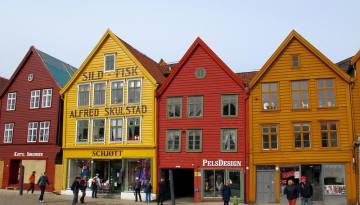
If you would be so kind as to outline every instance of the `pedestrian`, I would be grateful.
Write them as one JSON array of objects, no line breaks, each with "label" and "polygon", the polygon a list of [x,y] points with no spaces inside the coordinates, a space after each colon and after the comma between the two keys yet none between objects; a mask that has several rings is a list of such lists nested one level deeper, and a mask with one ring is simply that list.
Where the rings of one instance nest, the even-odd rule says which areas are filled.
[{"label": "pedestrian", "polygon": [[48,176],[47,178],[47,174],[45,171],[42,176],[39,178],[37,183],[39,187],[41,192],[40,195],[39,199],[40,203],[44,203],[44,193],[46,188],[46,184],[49,185]]},{"label": "pedestrian", "polygon": [[230,179],[222,188],[222,196],[224,203],[224,205],[229,205],[230,198],[231,196],[230,181]]},{"label": "pedestrian", "polygon": [[287,185],[284,190],[284,194],[287,196],[288,204],[291,205],[296,205],[296,201],[298,197],[299,193],[298,188],[294,183],[292,179],[289,179]]},{"label": "pedestrian", "polygon": [[136,177],[135,184],[134,183],[135,196],[135,200],[137,203],[138,199],[138,195],[139,197],[140,202],[142,202],[141,193],[140,195],[141,187],[141,182],[138,177]]},{"label": "pedestrian", "polygon": [[82,195],[80,199],[80,201],[82,204],[85,203],[84,200],[86,195],[87,183],[87,177],[85,176],[83,176],[80,182],[80,189],[82,193]]},{"label": "pedestrian", "polygon": [[35,178],[36,172],[34,171],[32,171],[32,173],[29,177],[28,179],[29,181],[30,186],[29,187],[27,190],[27,193],[29,193],[30,189],[32,194],[34,193],[35,185]]},{"label": "pedestrian", "polygon": [[313,190],[312,186],[309,182],[308,184],[307,178],[306,176],[302,176],[301,178],[300,189],[300,193],[302,205],[310,205],[312,204],[312,200]]},{"label": "pedestrian", "polygon": [[157,205],[161,204],[159,205],[163,205],[163,202],[167,191],[166,184],[164,178],[161,178],[159,183],[158,186],[157,204]]},{"label": "pedestrian", "polygon": [[74,181],[71,187],[71,189],[73,192],[73,198],[72,205],[76,205],[78,201],[78,196],[80,188],[80,180],[81,178],[77,176]]},{"label": "pedestrian", "polygon": [[97,198],[97,193],[99,187],[100,189],[100,180],[98,176],[99,176],[98,172],[95,177],[92,180],[91,186],[92,190],[92,198]]},{"label": "pedestrian", "polygon": [[151,201],[152,185],[150,181],[151,180],[147,180],[145,187],[146,198],[146,202],[148,203],[152,202]]}]

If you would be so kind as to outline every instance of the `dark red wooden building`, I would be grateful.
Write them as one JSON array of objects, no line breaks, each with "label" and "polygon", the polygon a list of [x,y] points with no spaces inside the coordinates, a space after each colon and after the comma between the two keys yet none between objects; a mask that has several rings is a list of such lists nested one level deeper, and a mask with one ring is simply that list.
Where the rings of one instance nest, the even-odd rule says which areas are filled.
[{"label": "dark red wooden building", "polygon": [[229,181],[233,196],[238,196],[242,202],[245,197],[247,169],[246,122],[247,110],[246,106],[247,94],[241,79],[198,37],[178,64],[174,68],[158,92],[158,149],[159,177],[164,177],[167,181],[169,170],[172,170],[176,197],[193,197],[194,201],[215,200],[221,200],[221,189]]},{"label": "dark red wooden building", "polygon": [[22,164],[25,168],[25,174],[24,183],[28,184],[28,178],[32,171],[37,171],[36,180],[45,170],[48,174],[50,185],[47,190],[51,192],[54,188],[55,163],[61,163],[62,158],[61,147],[61,125],[62,101],[59,94],[59,90],[65,85],[75,71],[75,68],[39,50],[32,46],[23,59],[0,95],[1,106],[0,127],[0,132],[4,139],[0,141],[0,170],[3,174],[0,176],[1,188],[17,188],[18,180],[19,168]]}]

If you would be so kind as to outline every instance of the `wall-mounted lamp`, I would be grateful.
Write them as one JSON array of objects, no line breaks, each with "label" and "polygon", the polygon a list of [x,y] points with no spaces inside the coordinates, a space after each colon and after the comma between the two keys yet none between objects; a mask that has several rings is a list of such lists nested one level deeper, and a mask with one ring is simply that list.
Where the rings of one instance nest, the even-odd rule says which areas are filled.
[{"label": "wall-mounted lamp", "polygon": [[275,168],[276,171],[279,171],[279,167],[277,165]]},{"label": "wall-mounted lamp", "polygon": [[246,166],[246,170],[249,170],[249,168],[250,167]]}]

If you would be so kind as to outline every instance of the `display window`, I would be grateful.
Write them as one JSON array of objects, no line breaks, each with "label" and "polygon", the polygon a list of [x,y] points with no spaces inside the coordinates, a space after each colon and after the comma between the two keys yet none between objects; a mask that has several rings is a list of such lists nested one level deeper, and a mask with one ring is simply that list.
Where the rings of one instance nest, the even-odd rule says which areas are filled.
[{"label": "display window", "polygon": [[134,184],[137,179],[140,180],[142,185],[145,185],[146,181],[147,180],[151,180],[151,160],[149,159],[129,159],[125,162],[127,165],[127,178],[128,190],[134,190]]},{"label": "display window", "polygon": [[225,183],[228,182],[231,190],[232,196],[236,196],[241,198],[242,199],[241,189],[243,181],[242,178],[242,174],[240,170],[214,169],[205,169],[207,170],[203,170],[203,196],[207,198],[218,197],[222,197],[222,190]]}]

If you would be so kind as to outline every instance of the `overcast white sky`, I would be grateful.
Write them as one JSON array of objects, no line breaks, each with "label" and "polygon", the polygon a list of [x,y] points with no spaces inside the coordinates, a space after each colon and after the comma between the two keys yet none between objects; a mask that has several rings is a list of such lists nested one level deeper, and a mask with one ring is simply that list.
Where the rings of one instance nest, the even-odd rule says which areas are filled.
[{"label": "overcast white sky", "polygon": [[146,0],[112,1],[71,0],[53,1],[38,0],[34,1],[1,0],[0,8],[0,76],[10,77],[24,56],[31,45],[76,67],[80,65],[96,44],[107,28],[111,28],[113,32],[142,52],[157,61],[162,58],[169,62],[178,61],[184,54],[196,37],[200,36],[214,51],[222,60],[236,72],[256,70],[261,67],[292,29],[296,30],[334,62],[338,61],[355,54],[360,47],[360,0],[301,0],[293,1],[287,0],[261,1],[251,0],[247,1],[239,0],[213,0],[150,1]]}]

